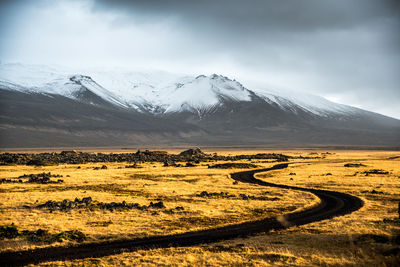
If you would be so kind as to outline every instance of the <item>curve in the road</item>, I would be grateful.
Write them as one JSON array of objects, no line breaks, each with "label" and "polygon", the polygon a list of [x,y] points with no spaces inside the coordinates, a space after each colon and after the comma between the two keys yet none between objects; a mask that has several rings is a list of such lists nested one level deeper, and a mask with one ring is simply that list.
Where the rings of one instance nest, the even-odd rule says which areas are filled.
[{"label": "curve in the road", "polygon": [[158,236],[127,240],[121,240],[96,243],[89,243],[68,247],[51,247],[20,251],[0,253],[0,266],[13,266],[52,261],[80,259],[91,257],[100,257],[142,249],[189,246],[220,241],[276,230],[323,220],[350,213],[359,209],[363,206],[362,200],[354,196],[334,191],[321,190],[274,184],[262,181],[253,177],[255,173],[287,168],[289,164],[285,163],[283,164],[278,164],[270,168],[239,172],[231,174],[232,178],[238,181],[266,186],[310,192],[320,198],[321,202],[317,205],[308,209],[288,214],[274,218],[269,218],[232,225],[206,230],[189,232],[181,234]]}]

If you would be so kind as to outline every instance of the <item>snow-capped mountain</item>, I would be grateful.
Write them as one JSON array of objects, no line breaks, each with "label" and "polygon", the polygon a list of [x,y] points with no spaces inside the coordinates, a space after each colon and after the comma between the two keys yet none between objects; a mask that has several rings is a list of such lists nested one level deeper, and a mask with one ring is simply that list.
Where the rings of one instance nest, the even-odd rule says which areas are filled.
[{"label": "snow-capped mountain", "polygon": [[396,146],[400,144],[400,121],[392,118],[364,110],[332,102],[318,96],[286,91],[260,88],[248,88],[239,82],[221,75],[197,76],[176,75],[164,72],[153,72],[149,73],[118,71],[72,70],[43,66],[35,66],[16,64],[0,64],[0,147],[84,146],[188,144],[199,145],[307,145],[307,144]]},{"label": "snow-capped mountain", "polygon": [[334,103],[319,96],[274,90],[249,90],[238,82],[223,76],[214,74],[210,76],[200,75],[196,77],[175,75],[162,72],[149,73],[101,71],[83,70],[78,74],[70,71],[42,66],[30,66],[18,64],[2,64],[0,68],[0,84],[5,88],[19,91],[58,94],[74,99],[78,99],[82,89],[88,90],[106,101],[119,107],[130,108],[143,112],[160,113],[191,111],[202,113],[213,110],[221,104],[221,100],[242,101],[252,101],[252,96],[258,96],[268,103],[276,105],[285,110],[295,112],[300,109],[318,116],[327,116],[331,113],[345,114],[351,112],[357,112],[356,108]]}]

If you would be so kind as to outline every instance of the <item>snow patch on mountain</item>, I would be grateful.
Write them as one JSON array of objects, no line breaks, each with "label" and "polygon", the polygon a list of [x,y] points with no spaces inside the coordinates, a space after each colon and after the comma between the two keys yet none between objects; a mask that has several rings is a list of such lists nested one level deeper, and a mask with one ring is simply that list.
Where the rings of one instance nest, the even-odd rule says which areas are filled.
[{"label": "snow patch on mountain", "polygon": [[196,110],[203,110],[211,108],[220,103],[221,98],[228,98],[234,101],[251,101],[250,92],[239,83],[222,76],[214,75],[209,77],[201,75],[184,83],[178,83],[164,88],[161,92],[160,97],[164,101],[163,105],[166,107],[165,112],[176,112],[178,111],[192,108]]},{"label": "snow patch on mountain", "polygon": [[281,108],[289,110],[295,111],[295,108],[299,108],[307,112],[315,114],[321,116],[327,116],[332,113],[337,114],[344,114],[355,113],[359,109],[349,106],[332,102],[322,97],[310,94],[304,93],[300,93],[295,91],[284,89],[257,89],[253,91],[258,95],[261,96],[264,100],[270,103],[274,103],[278,104]]},{"label": "snow patch on mountain", "polygon": [[[77,74],[71,74],[71,72],[60,69],[44,66],[13,64],[0,65],[0,83],[3,87],[20,91],[24,91],[62,95],[71,98],[75,98],[76,92],[83,89],[89,90],[105,100],[122,107],[128,107],[128,105],[117,97],[111,92],[99,85],[88,76]],[[7,86],[7,84],[12,86]]]},{"label": "snow patch on mountain", "polygon": [[62,70],[57,69],[46,66],[14,64],[0,64],[0,81],[16,84],[28,90],[32,91],[53,93],[65,95],[70,89],[59,85],[63,85],[63,83],[68,81],[67,77],[67,73]]},{"label": "snow patch on mountain", "polygon": [[179,76],[164,72],[154,72],[150,73],[117,71],[85,71],[85,75],[89,76],[98,83],[114,93],[118,97],[131,104],[131,105],[147,103],[159,103],[160,91],[164,88],[179,82],[185,82],[185,77]]},{"label": "snow patch on mountain", "polygon": [[125,102],[121,100],[116,96],[112,93],[101,86],[94,81],[91,77],[82,75],[74,75],[69,78],[69,79],[72,83],[73,86],[82,86],[97,95],[111,103],[118,106],[126,108],[130,106],[125,103]]}]

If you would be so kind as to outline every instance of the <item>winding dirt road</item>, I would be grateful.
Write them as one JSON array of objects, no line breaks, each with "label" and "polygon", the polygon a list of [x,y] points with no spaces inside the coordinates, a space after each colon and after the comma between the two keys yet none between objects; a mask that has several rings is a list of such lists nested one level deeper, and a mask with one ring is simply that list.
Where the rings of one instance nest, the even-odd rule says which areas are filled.
[{"label": "winding dirt road", "polygon": [[125,240],[111,241],[99,243],[89,243],[68,247],[61,247],[43,248],[12,252],[6,252],[0,253],[0,266],[13,266],[52,261],[79,259],[91,257],[100,257],[142,249],[189,246],[248,236],[254,234],[267,232],[271,230],[277,230],[332,218],[333,217],[348,214],[359,209],[363,206],[362,200],[354,196],[338,192],[312,189],[283,185],[273,184],[254,178],[255,173],[287,168],[288,164],[284,164],[278,164],[270,168],[239,172],[231,174],[232,178],[238,181],[266,186],[310,192],[314,194],[321,199],[321,203],[311,208],[297,212],[290,213],[285,215],[274,218],[266,218],[259,220],[206,230],[189,232],[181,234],[158,236],[137,239]]}]

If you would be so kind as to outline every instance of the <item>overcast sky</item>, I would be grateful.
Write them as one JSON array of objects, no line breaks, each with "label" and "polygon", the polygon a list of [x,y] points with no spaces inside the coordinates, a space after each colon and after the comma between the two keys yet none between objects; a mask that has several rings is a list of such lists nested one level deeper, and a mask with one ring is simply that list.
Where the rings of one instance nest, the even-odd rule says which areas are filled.
[{"label": "overcast sky", "polygon": [[74,67],[121,68],[136,70],[162,70],[186,74],[221,74],[238,80],[251,89],[255,87],[279,87],[321,95],[340,103],[348,104],[400,118],[400,1],[370,0],[261,0],[253,1],[183,0],[179,1],[157,0],[80,0],[61,1],[51,0],[1,0],[0,5],[0,60],[4,63],[14,62],[68,66]]}]

